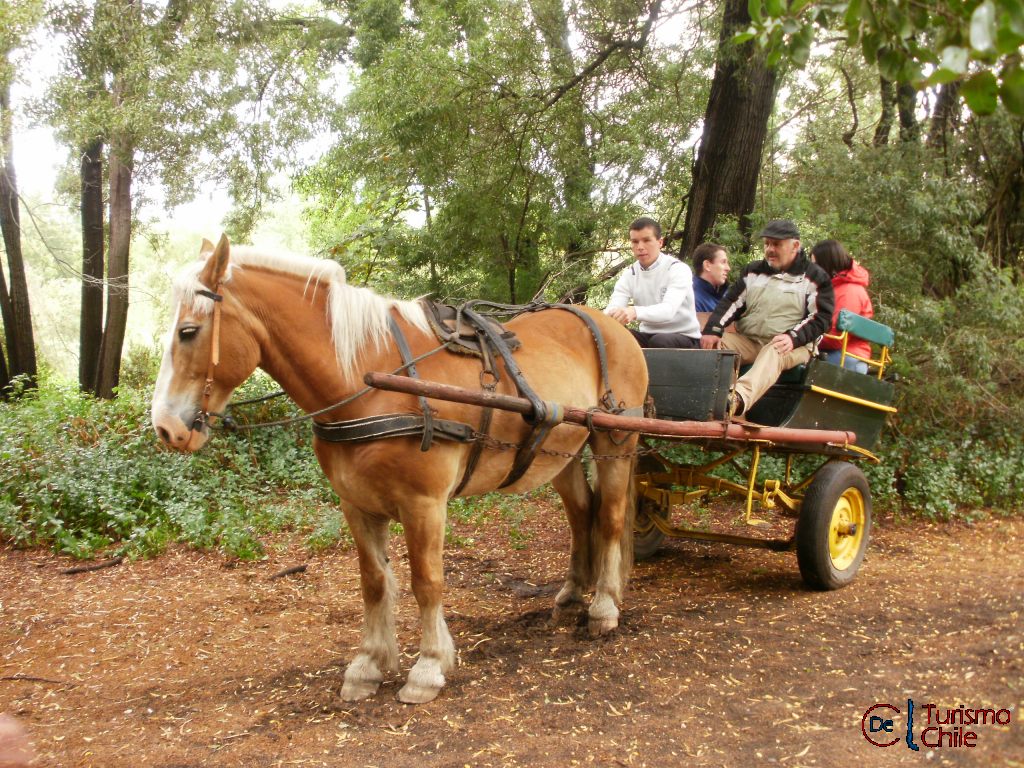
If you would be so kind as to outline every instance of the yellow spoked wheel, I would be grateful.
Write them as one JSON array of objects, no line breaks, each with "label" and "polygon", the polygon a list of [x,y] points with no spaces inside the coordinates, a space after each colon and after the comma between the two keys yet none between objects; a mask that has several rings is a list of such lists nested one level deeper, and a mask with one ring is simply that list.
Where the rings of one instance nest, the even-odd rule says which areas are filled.
[{"label": "yellow spoked wheel", "polygon": [[846,570],[856,559],[864,539],[866,519],[864,498],[859,489],[850,486],[840,497],[833,511],[829,532],[829,550],[833,566],[839,570]]},{"label": "yellow spoked wheel", "polygon": [[865,555],[870,534],[871,518],[870,493],[866,479],[858,467],[843,461],[832,461],[823,466],[815,475],[808,487],[801,506],[796,535],[798,561],[803,578],[808,585],[816,589],[831,590],[841,588],[852,581],[860,567]]}]

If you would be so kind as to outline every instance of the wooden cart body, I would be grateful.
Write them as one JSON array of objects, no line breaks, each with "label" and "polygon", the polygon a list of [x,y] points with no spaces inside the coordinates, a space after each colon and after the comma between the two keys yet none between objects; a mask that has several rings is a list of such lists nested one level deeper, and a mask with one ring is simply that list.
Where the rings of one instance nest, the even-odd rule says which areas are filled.
[{"label": "wooden cart body", "polygon": [[[749,429],[744,437],[681,438],[650,431],[643,438],[649,452],[640,458],[636,476],[639,498],[636,534],[637,559],[651,558],[667,538],[715,541],[785,551],[796,550],[803,579],[814,588],[835,589],[850,582],[861,565],[870,536],[871,502],[867,481],[856,462],[878,462],[873,452],[888,415],[894,411],[895,384],[878,376],[859,374],[815,358],[806,365],[785,373],[743,419],[733,420]],[[657,350],[646,350],[654,417],[659,421],[728,421],[728,396],[738,371],[735,353],[716,350]],[[709,529],[705,517],[687,513],[725,494],[743,499],[742,532]],[[785,435],[802,436],[818,429],[855,433],[856,442],[788,440]],[[765,512],[796,519],[790,536],[762,534],[769,526]],[[771,455],[784,457],[785,469],[775,477],[764,477],[762,458]],[[681,460],[673,455],[673,445],[682,442],[698,447]],[[820,458],[810,468],[797,456]],[[760,438],[759,427],[770,428],[771,437]]]}]

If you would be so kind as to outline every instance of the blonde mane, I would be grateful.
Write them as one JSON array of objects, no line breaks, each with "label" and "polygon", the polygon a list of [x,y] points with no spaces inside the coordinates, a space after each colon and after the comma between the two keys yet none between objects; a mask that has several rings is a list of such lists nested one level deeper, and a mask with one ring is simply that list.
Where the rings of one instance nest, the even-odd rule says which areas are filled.
[{"label": "blonde mane", "polygon": [[[322,284],[328,291],[328,310],[337,361],[347,379],[356,374],[359,355],[366,349],[380,350],[391,337],[387,319],[394,308],[402,318],[417,328],[429,333],[430,329],[425,313],[417,302],[384,297],[367,288],[351,286],[347,282],[344,268],[339,264],[329,260],[291,254],[274,254],[243,246],[232,246],[224,285],[229,285],[236,269],[260,269],[292,275],[306,280],[306,293],[312,290],[314,297]],[[201,315],[210,314],[214,301],[198,292],[211,287],[200,284],[199,275],[207,260],[203,258],[182,271],[175,283],[174,294],[177,301]]]}]

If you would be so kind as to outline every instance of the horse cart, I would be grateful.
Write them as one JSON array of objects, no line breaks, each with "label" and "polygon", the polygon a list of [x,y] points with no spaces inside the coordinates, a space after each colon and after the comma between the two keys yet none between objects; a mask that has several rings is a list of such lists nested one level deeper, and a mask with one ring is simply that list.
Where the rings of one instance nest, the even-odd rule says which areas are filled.
[{"label": "horse cart", "polygon": [[[392,611],[398,592],[388,553],[389,521],[401,522],[420,619],[420,650],[398,698],[407,703],[427,703],[439,694],[457,657],[443,613],[445,511],[450,497],[495,491],[523,492],[550,480],[564,503],[570,530],[569,568],[554,602],[556,617],[588,602],[588,631],[598,637],[617,628],[632,542],[649,556],[666,536],[715,537],[714,533],[675,523],[675,511],[692,499],[721,489],[746,499],[746,522],[754,523],[753,504],[797,516],[796,533],[785,539],[717,535],[718,540],[796,550],[803,574],[814,587],[836,588],[853,579],[867,546],[871,511],[868,484],[853,462],[874,459],[869,451],[891,406],[892,387],[882,379],[889,343],[885,343],[875,379],[813,361],[794,384],[781,383],[748,415],[759,424],[728,419],[724,409],[735,368],[732,358],[717,352],[677,352],[666,359],[648,358],[616,321],[592,309],[563,304],[518,307],[504,329],[477,317],[481,301],[454,308],[390,298],[350,284],[338,263],[233,247],[223,235],[217,245],[203,240],[198,261],[184,268],[174,283],[174,316],[150,409],[155,433],[165,445],[183,452],[199,451],[208,441],[211,420],[223,417],[233,392],[258,366],[276,381],[313,422],[313,450],[341,505],[357,548],[364,608],[362,640],[345,674],[341,697],[352,702],[375,694],[386,674],[398,671],[400,654]],[[687,442],[718,455],[709,462],[679,462],[653,441]],[[758,464],[767,452],[787,456],[783,477],[758,485]],[[787,459],[800,454],[819,455],[825,464],[805,479],[798,479]],[[749,454],[746,482],[718,475],[717,470],[738,460]],[[635,500],[640,504],[635,538],[626,527]],[[653,395],[656,419],[643,415],[646,394]],[[585,450],[594,459],[588,479]],[[479,341],[466,355],[467,337]]]},{"label": "horse cart", "polygon": [[[843,311],[838,323],[843,349],[850,332],[873,343],[877,354],[872,358],[857,358],[871,366],[867,375],[817,359],[785,373],[743,419],[729,418],[729,393],[740,370],[734,353],[722,350],[649,349],[645,351],[653,417],[637,418],[566,408],[566,420],[594,428],[639,431],[643,437],[636,472],[637,511],[634,527],[634,553],[637,560],[651,558],[668,538],[710,541],[796,553],[801,575],[808,586],[826,591],[841,588],[853,580],[862,564],[870,537],[872,508],[869,484],[858,463],[880,461],[872,452],[889,413],[894,413],[894,384],[885,378],[894,334],[887,326]],[[429,397],[483,405],[530,414],[531,404],[520,398],[492,395],[384,374],[369,374],[365,380],[372,386],[414,393]],[[743,534],[715,529],[687,512],[718,496],[740,500]],[[764,519],[766,513],[793,520],[788,536],[771,535],[780,525]],[[767,463],[780,468],[773,477],[764,477]]]}]

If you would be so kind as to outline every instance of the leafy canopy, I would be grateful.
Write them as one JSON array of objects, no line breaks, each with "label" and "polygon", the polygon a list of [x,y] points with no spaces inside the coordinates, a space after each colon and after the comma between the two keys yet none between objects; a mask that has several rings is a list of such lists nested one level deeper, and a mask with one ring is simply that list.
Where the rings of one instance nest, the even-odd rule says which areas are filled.
[{"label": "leafy canopy", "polygon": [[786,57],[802,67],[807,61],[817,32],[841,31],[850,47],[859,47],[866,61],[877,65],[882,76],[894,82],[911,82],[920,86],[962,81],[962,94],[969,107],[978,114],[992,114],[1000,101],[1013,114],[1024,115],[1024,71],[1021,64],[1021,47],[1024,43],[1024,4],[1015,0],[788,0],[748,0],[752,26],[735,38],[739,41],[754,39],[769,50],[772,62]]}]

